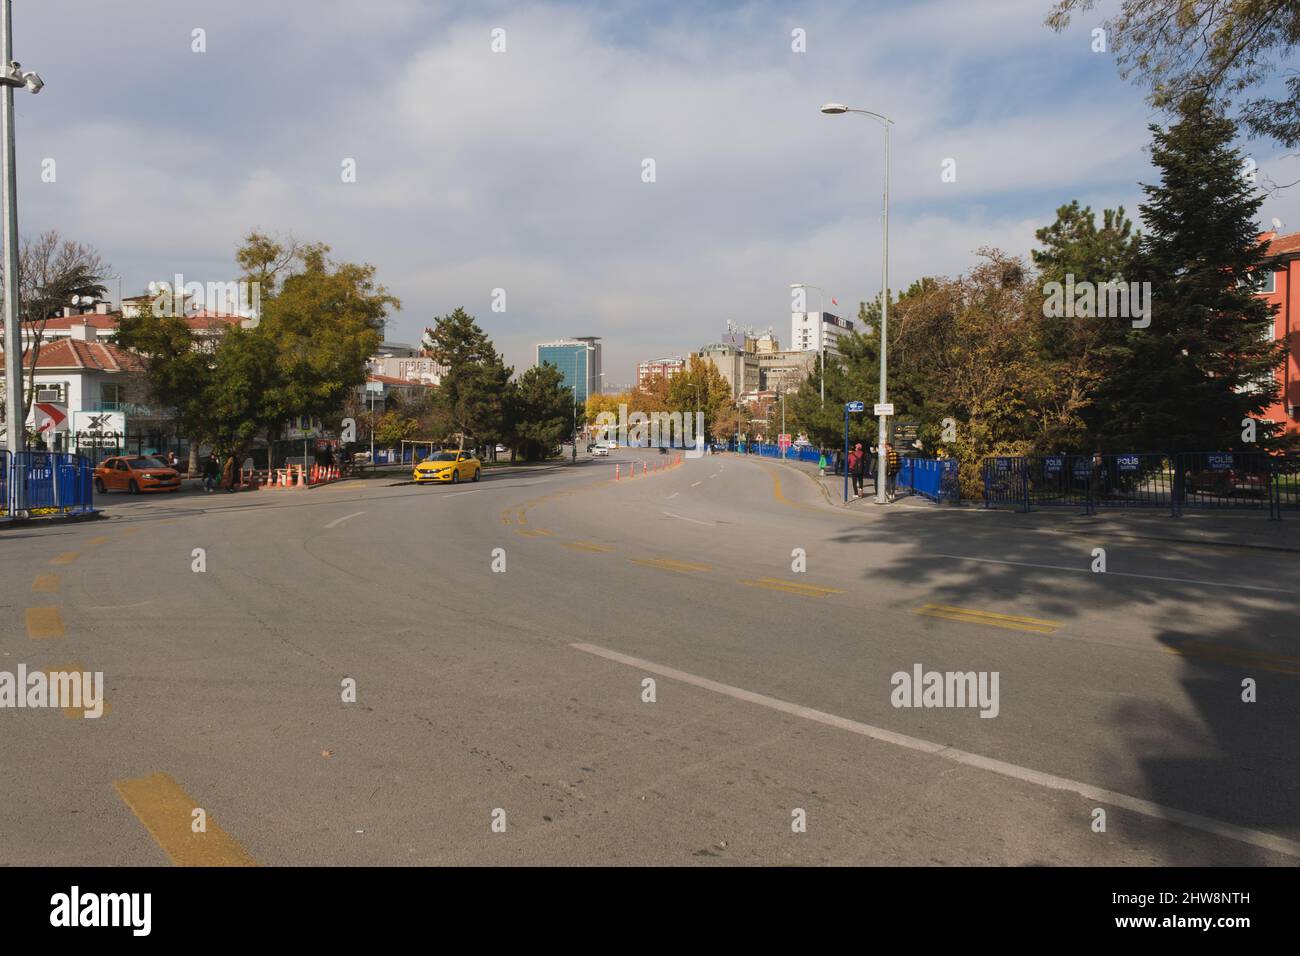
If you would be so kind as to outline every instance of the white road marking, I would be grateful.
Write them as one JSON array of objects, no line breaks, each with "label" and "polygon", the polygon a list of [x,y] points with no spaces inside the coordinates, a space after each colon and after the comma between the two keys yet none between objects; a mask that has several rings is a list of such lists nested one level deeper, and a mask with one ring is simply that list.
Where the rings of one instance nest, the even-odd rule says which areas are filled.
[{"label": "white road marking", "polygon": [[670,500],[676,497],[681,493],[679,492],[675,492],[667,497]]},{"label": "white road marking", "polygon": [[[1265,586],[1238,584],[1172,577],[1150,575],[1128,572],[1106,571],[1096,573],[1102,576],[1120,576],[1133,578],[1239,589],[1273,592],[1293,595],[1297,593],[1293,590]],[[1090,568],[1070,567],[982,558],[938,553],[929,556],[960,560],[1044,569],[1050,569],[1089,574],[1093,574]]]},{"label": "white road marking", "polygon": [[701,482],[703,481],[697,481],[692,484],[691,487],[695,487],[703,483]]},{"label": "white road marking", "polygon": [[710,480],[711,479],[718,477],[718,473],[714,473],[709,476]]},{"label": "white road marking", "polygon": [[453,497],[465,495],[475,493],[482,491],[484,489],[473,489],[471,490],[463,491],[447,494],[442,497]]},{"label": "white road marking", "polygon": [[332,521],[325,526],[326,529],[330,529],[335,527],[343,522],[355,517],[365,514],[367,512],[361,511],[341,517]]},{"label": "white road marking", "polygon": [[1238,826],[1099,787],[866,724],[718,682],[604,648],[584,643],[570,643],[571,648],[734,698],[891,744],[1050,789],[1075,793],[1090,800],[1106,803],[1156,819],[1178,824],[1294,857],[1300,857],[1300,844],[1273,834]]},{"label": "white road marking", "polygon": [[661,512],[666,516],[673,518],[707,526],[715,526],[714,522],[699,521],[699,520],[686,517],[665,511]]}]

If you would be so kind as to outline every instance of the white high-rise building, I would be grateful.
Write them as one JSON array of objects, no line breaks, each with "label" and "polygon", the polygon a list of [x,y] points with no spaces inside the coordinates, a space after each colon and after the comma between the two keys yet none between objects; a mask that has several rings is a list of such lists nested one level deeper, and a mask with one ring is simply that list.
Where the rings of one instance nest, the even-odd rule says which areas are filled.
[{"label": "white high-rise building", "polygon": [[792,316],[792,332],[790,349],[797,351],[821,351],[823,347],[823,336],[825,340],[825,348],[828,353],[835,353],[839,339],[852,333],[854,328],[854,322],[830,313],[820,312],[794,312]]}]

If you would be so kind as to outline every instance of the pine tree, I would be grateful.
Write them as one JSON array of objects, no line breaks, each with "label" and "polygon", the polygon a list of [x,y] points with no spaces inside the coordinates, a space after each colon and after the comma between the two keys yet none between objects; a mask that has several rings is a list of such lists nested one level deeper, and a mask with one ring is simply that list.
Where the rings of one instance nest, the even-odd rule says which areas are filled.
[{"label": "pine tree", "polygon": [[[1162,174],[1160,185],[1143,185],[1148,200],[1140,207],[1147,231],[1142,239],[1141,274],[1130,278],[1151,281],[1151,320],[1148,328],[1128,328],[1123,335],[1118,368],[1099,386],[1096,402],[1102,448],[1112,451],[1199,451],[1241,448],[1242,419],[1260,414],[1275,398],[1277,387],[1273,373],[1283,358],[1282,345],[1272,337],[1274,308],[1253,292],[1254,273],[1263,264],[1265,252],[1255,218],[1263,197],[1243,173],[1242,154],[1232,146],[1236,126],[1200,100],[1189,99],[1180,104],[1178,120],[1166,130],[1153,125],[1152,160]],[[1269,445],[1273,428],[1260,424],[1256,448]]]}]

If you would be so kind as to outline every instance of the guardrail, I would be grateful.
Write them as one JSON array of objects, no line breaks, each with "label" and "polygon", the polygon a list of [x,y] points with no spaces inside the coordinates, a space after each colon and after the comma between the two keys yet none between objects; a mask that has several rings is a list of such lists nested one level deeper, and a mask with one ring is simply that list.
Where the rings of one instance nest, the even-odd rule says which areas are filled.
[{"label": "guardrail", "polygon": [[5,451],[0,454],[0,514],[7,517],[26,516],[40,517],[55,514],[93,513],[93,465],[89,460],[73,454],[30,451],[13,454]]},{"label": "guardrail", "polygon": [[1175,518],[1187,510],[1269,511],[1270,518],[1280,519],[1283,510],[1300,508],[1300,459],[1261,452],[1186,452],[1182,453],[1139,453],[1098,455],[994,456],[982,461],[984,506],[1011,505],[1024,512],[1040,507],[1066,506],[1081,507],[1091,515],[1101,508],[1135,508],[1168,509]]}]

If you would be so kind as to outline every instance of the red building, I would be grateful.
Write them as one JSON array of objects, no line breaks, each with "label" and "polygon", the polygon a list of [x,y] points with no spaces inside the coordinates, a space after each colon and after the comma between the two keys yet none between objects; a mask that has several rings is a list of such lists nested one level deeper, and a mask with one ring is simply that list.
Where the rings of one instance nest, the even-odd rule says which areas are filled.
[{"label": "red building", "polygon": [[1284,235],[1269,233],[1262,238],[1267,242],[1272,268],[1267,277],[1260,282],[1257,293],[1278,306],[1274,321],[1274,337],[1286,344],[1286,358],[1276,374],[1280,384],[1279,401],[1265,411],[1263,419],[1281,424],[1288,433],[1300,433],[1300,232]]}]

